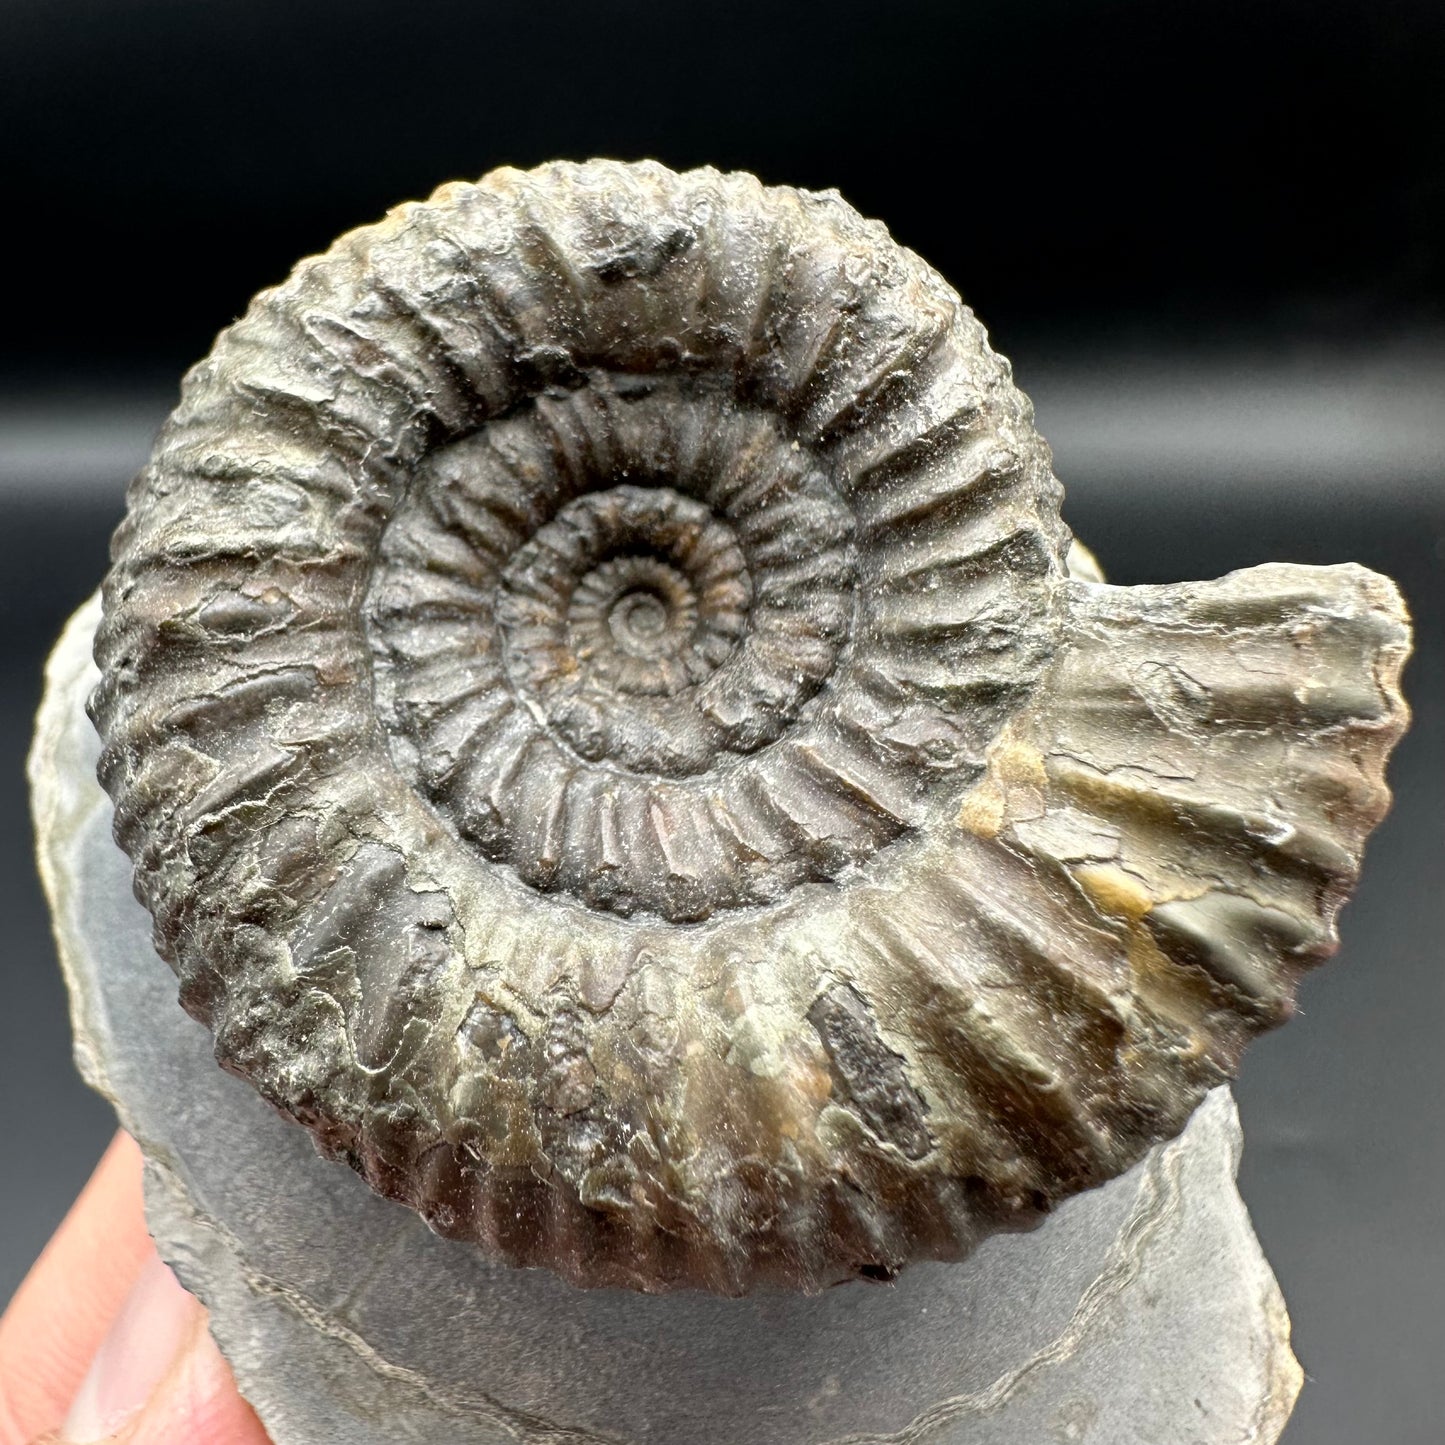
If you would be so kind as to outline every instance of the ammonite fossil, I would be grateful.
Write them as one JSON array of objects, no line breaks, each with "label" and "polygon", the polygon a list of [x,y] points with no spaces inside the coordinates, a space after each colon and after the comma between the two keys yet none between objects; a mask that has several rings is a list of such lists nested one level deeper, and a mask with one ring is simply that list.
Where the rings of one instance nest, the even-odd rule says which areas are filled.
[{"label": "ammonite fossil", "polygon": [[1255,1033],[1286,1018],[1300,973],[1328,954],[1365,835],[1386,809],[1383,763],[1405,720],[1396,684],[1409,636],[1394,587],[1361,567],[1265,566],[1194,586],[1113,587],[1071,570],[1050,458],[1005,364],[948,284],[835,195],[765,187],[749,176],[596,161],[494,172],[349,234],[256,302],[191,373],[118,533],[96,653],[104,678],[92,702],[117,829],[187,1009],[213,1029],[218,1057],[379,1190],[507,1262],[548,1266],[578,1284],[727,1291],[890,1277],[911,1259],[959,1257],[990,1231],[1028,1226],[1062,1198],[1114,1176],[1182,1124]]}]

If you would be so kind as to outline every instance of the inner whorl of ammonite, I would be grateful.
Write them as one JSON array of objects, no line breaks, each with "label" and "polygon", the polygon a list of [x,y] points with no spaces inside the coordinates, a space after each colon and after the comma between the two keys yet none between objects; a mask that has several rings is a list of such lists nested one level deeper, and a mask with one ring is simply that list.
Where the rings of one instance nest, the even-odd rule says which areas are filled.
[{"label": "inner whorl of ammonite", "polygon": [[595,374],[428,454],[384,532],[365,618],[375,654],[376,688],[401,761],[463,836],[537,888],[570,891],[591,905],[628,913],[640,908],[681,920],[776,897],[799,879],[828,877],[907,828],[909,821],[864,792],[822,837],[780,844],[777,819],[755,802],[787,792],[789,771],[811,753],[771,747],[784,736],[809,749],[827,728],[862,727],[832,684],[858,608],[855,521],[829,467],[775,416],[692,379]]},{"label": "inner whorl of ammonite", "polygon": [[1363,568],[1260,567],[1209,583],[1117,588],[1070,566],[1050,458],[1008,368],[948,284],[842,201],[714,172],[595,162],[492,173],[349,234],[260,297],[191,373],[118,531],[96,647],[102,782],[184,1006],[213,1030],[217,1056],[381,1192],[505,1262],[549,1266],[577,1284],[740,1291],[890,1278],[912,1259],[950,1259],[1130,1166],[1233,1070],[1247,1040],[1288,1015],[1299,975],[1334,949],[1334,919],[1387,798],[1382,767],[1406,717],[1396,684],[1409,636],[1394,588]]}]

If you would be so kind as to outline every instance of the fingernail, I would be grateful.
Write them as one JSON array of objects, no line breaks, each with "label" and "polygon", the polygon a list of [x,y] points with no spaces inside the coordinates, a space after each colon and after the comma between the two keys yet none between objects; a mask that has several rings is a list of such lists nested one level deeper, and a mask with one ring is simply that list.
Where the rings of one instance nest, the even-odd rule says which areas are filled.
[{"label": "fingernail", "polygon": [[59,1436],[66,1445],[90,1445],[116,1434],[138,1413],[160,1383],[190,1335],[199,1305],[158,1256],[153,1256],[141,1272],[101,1344],[74,1399]]}]

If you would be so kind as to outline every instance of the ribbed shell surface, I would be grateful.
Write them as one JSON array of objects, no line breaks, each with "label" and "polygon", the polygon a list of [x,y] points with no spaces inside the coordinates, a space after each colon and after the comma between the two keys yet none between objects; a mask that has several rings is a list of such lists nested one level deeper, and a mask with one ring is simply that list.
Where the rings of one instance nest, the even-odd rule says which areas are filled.
[{"label": "ribbed shell surface", "polygon": [[491,173],[349,234],[256,301],[190,374],[117,534],[97,650],[101,777],[184,1006],[213,1030],[218,1057],[381,1191],[508,1262],[548,1266],[578,1284],[741,1291],[889,1277],[914,1258],[958,1258],[990,1231],[1029,1226],[1057,1200],[1116,1175],[1182,1123],[1255,1032],[1287,1016],[1298,974],[1328,953],[1365,836],[1386,808],[1383,763],[1406,718],[1395,684],[1409,638],[1394,588],[1365,569],[1275,566],[1182,587],[1115,588],[1069,576],[1058,488],[1026,402],[970,312],[936,273],[841,201],[709,171],[595,162]]}]

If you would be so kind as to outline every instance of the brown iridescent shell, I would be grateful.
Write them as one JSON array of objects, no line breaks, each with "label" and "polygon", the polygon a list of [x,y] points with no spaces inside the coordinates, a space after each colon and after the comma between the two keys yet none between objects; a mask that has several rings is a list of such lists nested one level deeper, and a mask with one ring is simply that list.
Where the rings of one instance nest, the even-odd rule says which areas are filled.
[{"label": "brown iridescent shell", "polygon": [[185,1007],[214,1031],[218,1057],[381,1191],[507,1262],[548,1266],[578,1284],[726,1291],[889,1277],[914,1258],[949,1258],[1124,1170],[1232,1072],[1248,1038],[1287,1016],[1300,973],[1327,955],[1365,836],[1387,807],[1383,763],[1405,720],[1396,683],[1409,635],[1394,587],[1361,567],[1267,566],[1204,584],[1119,588],[1071,571],[1049,455],[1004,362],[946,282],[835,196],[764,187],[751,176],[599,162],[491,173],[345,236],[255,303],[191,373],[118,533],[97,648],[103,783]]}]

